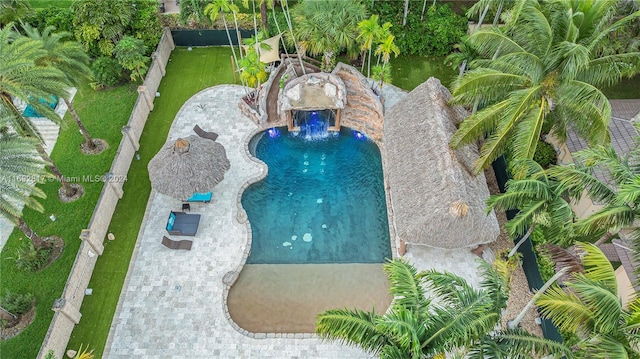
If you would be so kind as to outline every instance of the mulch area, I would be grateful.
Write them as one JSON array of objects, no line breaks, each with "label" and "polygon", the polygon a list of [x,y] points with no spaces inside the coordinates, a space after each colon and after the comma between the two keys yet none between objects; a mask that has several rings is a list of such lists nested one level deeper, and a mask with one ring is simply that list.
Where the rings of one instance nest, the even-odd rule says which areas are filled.
[{"label": "mulch area", "polygon": [[[528,283],[522,267],[519,267],[513,274],[510,285],[510,294],[506,310],[503,312],[502,321],[503,328],[506,328],[506,322],[515,318],[531,299],[533,295],[529,289]],[[506,249],[510,250],[514,245],[509,235],[504,226],[507,221],[504,211],[497,211],[496,214],[501,229],[501,233],[496,241],[488,245],[494,254]],[[535,319],[538,315],[537,310],[535,306],[529,310],[520,324],[520,328],[526,330],[530,333],[535,335],[542,336],[542,331],[540,326],[535,323]],[[493,171],[490,169],[485,171],[485,175],[490,193],[495,194],[499,193],[497,182]]]},{"label": "mulch area", "polygon": [[92,139],[92,142],[95,146],[95,148],[91,149],[84,142],[81,146],[81,150],[83,154],[94,155],[100,154],[108,148],[108,145],[106,141],[102,139]]},{"label": "mulch area", "polygon": [[[11,339],[19,334],[32,323],[35,318],[36,312],[36,307],[34,303],[29,311],[22,315],[15,321],[11,322],[7,328],[0,326],[0,340],[6,340]],[[13,319],[10,315],[3,311],[0,311],[0,319],[6,319],[12,321]]]},{"label": "mulch area", "polygon": [[64,203],[67,203],[72,202],[82,197],[85,191],[84,187],[81,184],[77,183],[73,183],[69,185],[73,188],[77,190],[76,191],[73,196],[67,196],[65,189],[62,186],[58,191],[58,196],[60,200]]}]

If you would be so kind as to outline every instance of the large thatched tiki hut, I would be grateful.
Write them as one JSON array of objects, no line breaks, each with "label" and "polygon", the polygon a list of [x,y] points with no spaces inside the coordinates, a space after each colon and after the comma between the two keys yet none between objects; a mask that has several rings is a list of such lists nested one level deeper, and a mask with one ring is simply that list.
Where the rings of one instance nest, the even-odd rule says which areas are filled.
[{"label": "large thatched tiki hut", "polygon": [[402,254],[404,245],[422,245],[443,248],[455,248],[472,247],[494,241],[499,233],[499,226],[494,212],[487,215],[485,202],[489,195],[484,174],[474,175],[471,168],[478,155],[477,146],[468,146],[459,150],[452,150],[448,144],[458,124],[466,115],[464,109],[447,105],[451,96],[448,90],[436,78],[431,78],[411,92],[386,112],[384,123],[385,172],[391,205],[393,230],[397,246]]}]

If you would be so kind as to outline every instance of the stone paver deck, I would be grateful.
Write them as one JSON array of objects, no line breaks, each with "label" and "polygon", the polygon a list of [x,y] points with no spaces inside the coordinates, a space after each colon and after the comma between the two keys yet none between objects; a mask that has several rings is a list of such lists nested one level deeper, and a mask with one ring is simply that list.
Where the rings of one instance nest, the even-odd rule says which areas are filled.
[{"label": "stone paver deck", "polygon": [[[229,320],[226,305],[226,287],[222,280],[227,272],[239,270],[247,246],[248,226],[238,221],[239,191],[250,179],[261,177],[264,170],[261,164],[250,159],[245,152],[245,143],[259,128],[240,113],[237,104],[244,91],[240,86],[224,85],[202,91],[187,101],[177,115],[169,135],[171,140],[190,135],[195,124],[199,124],[204,130],[218,132],[218,141],[225,146],[231,166],[224,179],[214,190],[212,204],[193,203],[190,212],[202,214],[198,235],[194,236],[192,251],[170,250],[161,245],[162,236],[166,235],[165,226],[170,210],[180,210],[181,201],[152,191],[145,217],[132,259],[103,357],[111,359],[129,358],[133,356],[149,359],[174,358],[371,358],[368,354],[357,348],[322,341],[311,334],[262,334],[255,337],[241,333]],[[409,257],[421,269],[433,268],[446,268],[475,282],[475,257],[467,250],[443,252],[426,248],[414,250],[410,248]]]}]

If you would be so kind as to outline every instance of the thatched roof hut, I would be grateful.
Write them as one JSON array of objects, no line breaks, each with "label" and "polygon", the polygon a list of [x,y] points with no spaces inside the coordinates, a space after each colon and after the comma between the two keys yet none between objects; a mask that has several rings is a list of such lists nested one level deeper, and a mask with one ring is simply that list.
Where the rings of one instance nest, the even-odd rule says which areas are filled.
[{"label": "thatched roof hut", "polygon": [[224,148],[219,142],[193,135],[183,139],[181,138],[174,141],[168,141],[149,163],[148,167],[152,188],[162,193],[178,199],[187,199],[196,192],[210,192],[224,177],[225,172],[231,167]]},{"label": "thatched roof hut", "polygon": [[499,225],[493,212],[487,215],[485,202],[489,194],[484,174],[474,175],[472,171],[474,161],[478,158],[478,148],[474,145],[457,150],[451,149],[448,144],[458,124],[466,115],[464,109],[447,105],[452,95],[436,78],[431,78],[411,92],[385,113],[384,126],[385,169],[392,209],[394,230],[398,244],[423,245],[442,248],[455,248],[470,247],[496,240],[499,233]]}]

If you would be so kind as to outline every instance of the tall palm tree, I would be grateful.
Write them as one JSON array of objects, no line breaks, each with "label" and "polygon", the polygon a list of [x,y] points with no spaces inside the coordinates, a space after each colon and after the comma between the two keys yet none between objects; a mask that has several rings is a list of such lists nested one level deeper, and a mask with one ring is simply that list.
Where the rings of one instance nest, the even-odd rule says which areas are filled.
[{"label": "tall palm tree", "polygon": [[[235,20],[235,15],[239,10],[238,6],[233,3],[233,1],[227,0],[212,0],[214,1],[208,4],[204,8],[204,13],[209,16],[212,21],[215,21],[219,15],[221,15],[228,39],[230,46],[231,46],[234,63],[237,69],[238,64],[238,60],[236,55],[235,48],[231,39],[225,16],[225,13],[232,12]],[[236,24],[236,31],[238,31],[237,22]],[[242,44],[238,43],[239,49]]]},{"label": "tall palm tree", "polygon": [[323,54],[323,67],[326,71],[330,70],[334,55],[343,50],[347,50],[348,55],[353,56],[358,54],[357,40],[357,24],[366,17],[366,7],[359,1],[325,0],[308,0],[298,4],[292,11],[292,15],[295,25],[294,33],[302,52],[314,55]]},{"label": "tall palm tree", "polygon": [[[386,74],[386,71],[389,66],[389,62],[392,53],[396,57],[399,55],[400,51],[399,47],[394,42],[396,36],[389,34],[385,39],[381,41],[375,51],[375,55],[381,55],[382,63],[380,71],[381,74]],[[381,90],[385,78],[381,76],[380,79],[380,88]]]},{"label": "tall palm tree", "polygon": [[[391,36],[390,29],[393,25],[389,22],[385,22],[382,26],[379,23],[379,16],[374,14],[370,18],[360,21],[357,26],[358,31],[358,35],[356,39],[362,41],[361,48],[365,53],[365,56],[368,55],[367,66],[367,77],[371,77],[371,57],[373,45],[380,42],[382,39],[387,39],[390,34]],[[364,69],[364,60],[363,62],[362,69]]]},{"label": "tall palm tree", "polygon": [[[46,27],[41,33],[37,28],[33,28],[28,24],[24,24],[23,27],[26,35],[30,38],[42,42],[43,49],[47,51],[47,55],[38,59],[37,63],[44,66],[50,66],[62,70],[67,86],[79,88],[82,80],[91,77],[91,71],[88,66],[89,60],[88,56],[84,51],[82,45],[74,41],[63,41],[64,39],[71,38],[72,34],[68,32],[64,32],[52,33],[56,29],[52,26]],[[74,108],[73,103],[66,98],[63,98],[64,102],[79,128],[79,129],[85,140],[84,146],[90,150],[95,150],[96,146]]]},{"label": "tall palm tree", "polygon": [[391,285],[390,290],[394,298],[391,307],[383,315],[359,310],[337,309],[327,311],[317,316],[317,333],[323,338],[359,346],[368,352],[378,355],[382,358],[444,358],[444,353],[461,352],[470,358],[511,357],[527,358],[529,353],[569,353],[562,344],[536,337],[521,330],[495,330],[500,320],[501,311],[506,305],[507,297],[505,280],[488,263],[482,262],[482,281],[479,289],[474,289],[462,278],[450,273],[442,273],[434,271],[418,272],[415,267],[401,260],[395,260],[385,264],[384,269],[388,276]]},{"label": "tall palm tree", "polygon": [[[601,209],[585,218],[578,220],[575,224],[577,234],[594,237],[601,237],[595,244],[600,245],[605,242],[622,228],[632,228],[631,237],[636,247],[640,250],[640,229],[637,225],[637,221],[640,217],[640,191],[638,187],[640,180],[640,149],[637,145],[626,157],[620,157],[610,144],[586,149],[574,154],[576,162],[565,166],[555,166],[548,169],[549,174],[557,179],[566,190],[570,197],[574,199],[579,199],[585,191],[591,199],[604,205]],[[596,173],[606,173],[607,179],[603,180]]]},{"label": "tall palm tree", "polygon": [[506,223],[506,228],[512,238],[522,237],[508,255],[510,257],[514,255],[521,244],[525,242],[538,224],[543,228],[546,238],[553,243],[567,243],[569,229],[575,217],[570,205],[563,197],[565,187],[561,186],[559,182],[549,177],[543,168],[536,161],[525,159],[515,163],[513,167],[513,178],[506,183],[506,190],[504,194],[491,195],[487,201],[487,212],[495,209],[502,210],[518,210],[518,214]]},{"label": "tall palm tree", "polygon": [[68,95],[64,72],[49,65],[38,65],[35,61],[48,55],[41,42],[21,35],[13,30],[13,25],[11,24],[0,30],[0,113],[11,121],[10,125],[19,135],[33,137],[41,141],[35,146],[38,152],[61,183],[66,195],[70,197],[76,194],[76,189],[68,183],[60,170],[53,162],[44,150],[41,136],[28,117],[22,115],[13,102],[13,98],[17,98],[32,106],[36,111],[56,123],[60,123],[60,117],[48,106],[40,102],[40,98],[49,98],[53,95],[59,98],[67,98]]},{"label": "tall palm tree", "polygon": [[515,158],[533,158],[543,125],[548,126],[561,141],[565,141],[567,128],[571,126],[591,144],[603,143],[609,140],[608,127],[611,109],[606,97],[598,88],[616,83],[624,77],[640,72],[640,52],[598,56],[604,38],[640,16],[640,11],[613,22],[609,21],[618,2],[590,0],[577,1],[565,0],[540,3],[536,0],[519,0],[513,8],[510,22],[503,28],[494,27],[476,31],[469,36],[469,41],[483,58],[472,64],[473,69],[457,79],[453,86],[454,103],[478,106],[482,109],[464,120],[449,144],[455,148],[474,143],[481,138],[485,139],[474,171],[479,172],[510,147]]},{"label": "tall palm tree", "polygon": [[46,246],[46,242],[23,220],[21,207],[25,206],[43,213],[43,206],[38,202],[37,198],[46,198],[45,193],[33,184],[42,183],[51,175],[45,169],[46,162],[39,156],[35,149],[36,139],[22,137],[2,131],[0,135],[0,180],[0,215],[15,224],[32,242],[35,248],[42,248]]},{"label": "tall palm tree", "polygon": [[579,242],[575,246],[579,254],[572,260],[565,255],[564,260],[578,270],[563,282],[564,288],[556,285],[541,295],[536,302],[543,316],[552,320],[560,330],[575,334],[578,339],[574,346],[574,357],[579,358],[640,358],[640,334],[638,330],[640,326],[640,300],[636,299],[626,310],[618,296],[616,275],[612,265],[598,247],[592,244]]}]

